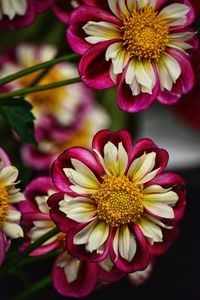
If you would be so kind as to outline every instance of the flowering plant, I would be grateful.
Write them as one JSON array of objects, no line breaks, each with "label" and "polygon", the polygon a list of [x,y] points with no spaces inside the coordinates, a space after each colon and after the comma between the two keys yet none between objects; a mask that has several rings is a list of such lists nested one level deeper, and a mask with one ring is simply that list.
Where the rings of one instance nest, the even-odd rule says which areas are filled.
[{"label": "flowering plant", "polygon": [[[192,225],[193,216],[187,218],[187,205],[195,208],[193,192],[193,175],[199,174],[199,164],[199,132],[200,124],[198,116],[199,76],[199,44],[198,40],[200,4],[197,0],[25,0],[0,0],[0,28],[1,34],[0,57],[0,277],[3,300],[35,299],[35,294],[53,299],[106,297],[123,296],[125,291],[131,295],[148,296],[155,283],[155,294],[160,294],[163,282],[171,275],[172,281],[166,291],[166,298],[171,294],[174,281],[177,286],[175,294],[179,292],[178,278],[184,281],[184,270],[191,272],[184,256],[191,250],[192,234],[188,238],[187,232],[194,232],[196,227]],[[182,295],[189,297],[191,289],[187,290],[187,285],[182,285]]]}]

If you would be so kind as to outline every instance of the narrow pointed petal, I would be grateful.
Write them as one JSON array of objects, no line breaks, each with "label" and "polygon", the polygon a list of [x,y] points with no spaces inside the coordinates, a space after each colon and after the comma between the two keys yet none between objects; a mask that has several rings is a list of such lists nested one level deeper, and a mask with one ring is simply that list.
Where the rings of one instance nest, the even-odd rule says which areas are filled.
[{"label": "narrow pointed petal", "polygon": [[120,228],[119,233],[119,252],[122,257],[129,262],[131,262],[136,252],[137,248],[137,246],[135,238],[133,234],[129,229],[127,225],[124,225]]}]

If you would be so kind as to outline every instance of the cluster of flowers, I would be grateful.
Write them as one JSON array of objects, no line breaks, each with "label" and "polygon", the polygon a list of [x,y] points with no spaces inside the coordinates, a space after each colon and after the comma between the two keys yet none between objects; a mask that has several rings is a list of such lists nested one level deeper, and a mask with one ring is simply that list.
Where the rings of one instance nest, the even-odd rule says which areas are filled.
[{"label": "cluster of flowers", "polygon": [[[56,291],[65,296],[82,297],[87,295],[95,289],[116,281],[126,275],[133,284],[139,284],[145,281],[151,272],[157,256],[164,253],[178,234],[178,223],[184,214],[185,204],[185,182],[178,174],[165,171],[168,160],[168,153],[148,138],[133,142],[129,132],[125,130],[114,132],[103,129],[108,127],[110,122],[108,114],[95,101],[93,88],[99,90],[118,87],[117,98],[119,109],[130,112],[137,112],[146,109],[156,100],[165,105],[174,104],[184,95],[186,99],[194,86],[194,80],[199,67],[192,68],[192,64],[196,65],[200,53],[191,56],[198,47],[198,41],[193,27],[189,27],[195,19],[195,12],[200,11],[199,2],[195,1],[193,7],[189,0],[83,0],[78,1],[56,0],[0,0],[0,28],[7,29],[19,28],[32,23],[38,13],[51,8],[63,23],[67,24],[67,40],[73,51],[82,56],[77,71],[74,65],[66,62],[55,65],[37,84],[41,85],[77,77],[78,72],[83,82],[58,88],[50,92],[44,91],[27,95],[26,100],[32,104],[35,118],[35,134],[38,146],[21,144],[21,156],[25,164],[38,171],[38,176],[27,185],[23,194],[15,187],[18,174],[17,169],[11,165],[6,153],[0,148],[0,264],[2,264],[13,238],[24,237],[21,252],[42,236],[57,226],[60,232],[30,253],[34,256],[40,256],[57,249],[57,256],[52,267],[52,281]],[[42,45],[20,44],[0,57],[0,78],[36,64],[53,59],[58,51],[53,45]],[[0,92],[7,92],[27,87],[33,84],[40,74],[39,71],[0,87]],[[185,118],[185,109],[180,110],[181,100],[177,107]],[[200,126],[198,122],[192,119],[192,125]],[[194,91],[198,96],[199,88],[195,87]]]},{"label": "cluster of flowers", "polygon": [[[185,200],[184,181],[179,175],[167,172],[163,172],[167,164],[168,158],[167,152],[156,145],[149,139],[141,139],[133,145],[131,137],[127,131],[123,130],[113,132],[106,130],[101,130],[95,136],[92,143],[92,150],[81,147],[72,147],[61,154],[54,162],[52,168],[52,177],[39,177],[31,181],[26,188],[23,195],[15,188],[17,173],[16,169],[11,166],[5,153],[1,149],[1,169],[0,173],[1,201],[0,211],[1,215],[1,263],[10,244],[10,239],[23,236],[23,231],[18,224],[22,215],[22,223],[24,230],[24,244],[20,247],[22,251],[32,243],[57,225],[60,231],[57,235],[47,241],[30,254],[34,256],[43,255],[57,248],[58,254],[52,268],[52,281],[57,291],[66,296],[85,296],[95,288],[116,281],[128,274],[133,284],[138,284],[147,278],[154,264],[155,256],[165,252],[177,234],[177,225],[184,212],[185,206]],[[18,207],[12,205],[19,202]]]}]

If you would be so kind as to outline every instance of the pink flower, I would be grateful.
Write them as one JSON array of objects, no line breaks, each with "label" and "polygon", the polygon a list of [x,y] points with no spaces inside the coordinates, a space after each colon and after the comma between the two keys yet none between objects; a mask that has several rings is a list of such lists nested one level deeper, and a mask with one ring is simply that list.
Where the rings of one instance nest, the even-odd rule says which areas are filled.
[{"label": "pink flower", "polygon": [[[58,250],[58,255],[53,263],[52,270],[52,282],[57,292],[65,296],[80,297],[86,296],[96,288],[97,282],[103,280],[111,282],[122,277],[116,276],[119,272],[115,270],[108,272],[101,270],[100,266],[94,263],[84,262],[72,257],[67,251],[63,250],[67,233],[59,232],[59,233],[29,254],[32,256],[38,256],[46,254],[53,250]],[[20,204],[20,210],[23,216],[22,221],[24,227],[25,241],[21,247],[22,251],[33,242],[55,227],[55,224],[49,216],[49,209],[47,202],[48,196],[57,192],[57,191],[52,182],[50,177],[38,177],[30,182],[25,189],[25,193],[26,201]]]},{"label": "pink flower", "polygon": [[3,149],[0,148],[0,265],[1,265],[10,246],[11,240],[16,238],[23,237],[23,230],[19,224],[21,215],[16,206],[14,205],[24,200],[24,195],[18,191],[20,190],[14,186],[17,184],[16,180],[18,176],[18,170],[13,166],[11,166],[9,159]]},{"label": "pink flower", "polygon": [[79,72],[83,81],[89,86],[96,89],[106,89],[118,85],[118,106],[123,110],[131,112],[136,112],[148,108],[156,99],[163,104],[173,104],[178,101],[182,94],[188,93],[194,85],[194,74],[186,52],[191,49],[197,47],[197,40],[193,29],[186,27],[194,21],[195,14],[189,0],[165,1],[160,0],[150,1],[127,0],[101,1],[103,7],[100,7],[99,1],[89,0],[87,5],[83,5],[76,9],[72,14],[67,34],[68,40],[72,49],[79,54],[83,55],[79,65]]},{"label": "pink flower", "polygon": [[53,164],[52,173],[54,183],[59,192],[49,198],[48,203],[51,217],[59,227],[61,231],[67,233],[66,248],[71,255],[80,259],[84,259],[94,262],[102,261],[109,256],[117,268],[124,272],[132,272],[145,269],[149,262],[150,255],[157,255],[165,252],[177,234],[177,222],[183,215],[185,204],[184,180],[178,175],[168,172],[163,172],[168,162],[168,155],[166,151],[160,148],[148,139],[139,140],[133,147],[131,137],[127,131],[123,130],[116,132],[102,130],[94,137],[91,150],[79,147],[73,147],[61,154]]},{"label": "pink flower", "polygon": [[[88,146],[94,134],[99,130],[108,126],[109,122],[109,118],[105,111],[95,103],[94,95],[91,90],[86,87],[81,83],[77,83],[52,90],[31,94],[26,96],[26,100],[33,105],[33,113],[35,117],[35,134],[38,144],[38,148],[31,145],[23,145],[21,150],[22,158],[28,166],[40,170],[49,169],[54,159],[67,148],[78,144],[81,146]],[[49,45],[40,45],[40,46],[24,44],[20,44],[12,51],[0,59],[2,61],[0,71],[0,77],[13,73],[19,70],[51,59],[56,55],[57,49]],[[66,63],[61,63],[52,68],[38,84],[46,84],[71,78],[77,77],[77,70],[72,64]],[[28,87],[39,74],[36,72],[5,86],[9,90]]]},{"label": "pink flower", "polygon": [[54,0],[41,0],[43,1],[37,0],[0,0],[0,28],[3,29],[7,29],[12,30],[14,29],[23,27],[28,25],[32,23],[38,14],[48,9],[52,4]]},{"label": "pink flower", "polygon": [[[24,226],[25,241],[20,249],[23,250],[29,246],[33,242],[55,227],[54,223],[51,219],[49,215],[49,208],[47,204],[47,200],[49,195],[53,194],[57,191],[49,177],[39,177],[39,178],[32,180],[27,186],[24,193],[26,200],[19,205],[22,216],[22,222]],[[39,247],[32,252],[31,253],[32,256],[36,256],[45,254],[55,249],[63,248],[65,238],[65,234],[59,233]]]}]

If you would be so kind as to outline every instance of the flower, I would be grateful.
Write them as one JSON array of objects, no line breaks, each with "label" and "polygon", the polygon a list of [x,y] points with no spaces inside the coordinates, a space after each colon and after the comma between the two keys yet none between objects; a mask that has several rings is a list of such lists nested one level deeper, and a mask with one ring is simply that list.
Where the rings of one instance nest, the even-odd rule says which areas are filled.
[{"label": "flower", "polygon": [[123,110],[130,112],[136,112],[148,108],[156,99],[163,104],[172,104],[178,101],[182,94],[189,92],[193,86],[194,82],[194,74],[186,51],[197,47],[197,40],[193,29],[186,27],[194,21],[195,15],[194,10],[188,0],[182,1],[167,1],[168,5],[166,7],[166,1],[157,0],[153,1],[126,0],[102,1],[103,8],[100,8],[99,3],[91,0],[92,5],[82,5],[73,12],[70,19],[70,25],[67,32],[68,41],[72,49],[79,54],[83,55],[79,65],[79,72],[82,79],[88,86],[98,89],[105,89],[118,85],[118,106]]},{"label": "flower", "polygon": [[160,148],[149,139],[141,139],[133,147],[131,137],[125,129],[115,132],[103,130],[95,135],[92,145],[92,150],[79,147],[73,147],[67,150],[57,158],[53,164],[52,172],[53,181],[59,192],[51,196],[48,201],[51,217],[63,233],[67,232],[66,248],[70,255],[93,262],[100,262],[109,256],[117,268],[124,272],[132,272],[145,269],[149,262],[150,255],[157,255],[165,252],[177,234],[177,222],[183,215],[185,204],[184,180],[178,175],[168,172],[163,172],[168,162],[168,155],[166,151]]},{"label": "flower", "polygon": [[[38,143],[37,148],[29,144],[22,145],[21,154],[23,161],[28,165],[35,169],[49,169],[54,159],[67,148],[75,145],[78,143],[83,146],[88,146],[94,134],[99,130],[109,125],[109,118],[105,111],[95,103],[93,94],[91,90],[87,88],[81,83],[78,83],[54,89],[27,95],[25,99],[33,105],[33,113],[35,117],[35,136]],[[57,49],[50,45],[42,45],[38,46],[25,44],[21,44],[3,59],[0,71],[0,77],[13,73],[18,70],[52,59],[56,55]],[[78,72],[75,67],[69,63],[61,63],[51,69],[38,84],[41,85],[76,77]],[[24,88],[31,84],[40,73],[36,72],[4,86],[11,91],[18,88]]]},{"label": "flower", "polygon": [[[38,177],[30,182],[26,187],[24,193],[25,197],[25,201],[19,205],[20,211],[22,215],[22,222],[25,228],[24,233],[25,237],[25,241],[21,247],[21,250],[23,250],[46,233],[50,231],[55,227],[55,223],[51,219],[49,215],[49,208],[47,204],[48,196],[57,192],[52,182],[50,177]],[[46,254],[55,249],[63,248],[65,238],[65,234],[59,233],[48,240],[43,244],[39,247],[32,251],[30,255],[35,256]]]},{"label": "flower", "polygon": [[54,0],[42,0],[44,1],[36,0],[4,0],[0,0],[0,28],[3,29],[7,29],[12,30],[14,29],[23,27],[28,25],[32,23],[38,14],[48,9],[52,4]]},{"label": "flower", "polygon": [[[66,237],[66,233],[60,232],[59,233],[47,241],[30,253],[31,256],[40,256],[48,253],[53,250],[57,250],[58,254],[52,265],[52,282],[57,292],[65,296],[82,297],[87,295],[94,290],[98,281],[102,280],[102,275],[105,282],[109,277],[111,282],[117,277],[113,275],[116,271],[108,272],[103,271],[97,264],[81,261],[71,256],[68,252],[63,249]],[[21,251],[25,249],[46,233],[54,228],[55,224],[50,217],[49,212],[49,208],[47,204],[47,200],[49,196],[57,192],[57,191],[52,182],[50,177],[38,177],[30,182],[27,186],[24,193],[26,200],[19,205],[22,216],[22,222],[24,226],[25,241],[21,247]]]},{"label": "flower", "polygon": [[20,212],[18,210],[15,205],[17,203],[24,200],[24,195],[18,191],[20,190],[14,187],[19,182],[15,182],[18,176],[18,171],[15,167],[10,165],[9,159],[3,149],[0,148],[0,265],[1,265],[10,246],[11,240],[16,238],[23,237],[23,230],[19,224],[21,216]]}]

